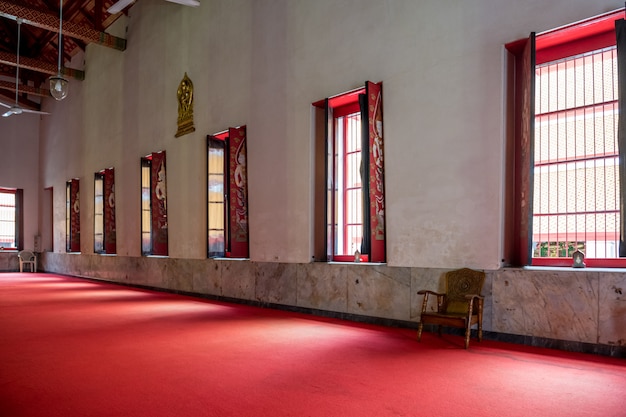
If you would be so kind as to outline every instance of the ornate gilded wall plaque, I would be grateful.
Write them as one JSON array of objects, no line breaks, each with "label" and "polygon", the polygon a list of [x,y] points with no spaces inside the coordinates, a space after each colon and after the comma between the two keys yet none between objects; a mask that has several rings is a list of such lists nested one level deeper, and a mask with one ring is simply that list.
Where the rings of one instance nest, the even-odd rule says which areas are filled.
[{"label": "ornate gilded wall plaque", "polygon": [[178,129],[175,137],[179,137],[195,131],[193,120],[193,84],[189,77],[185,73],[183,78],[179,85],[177,92],[178,106]]}]

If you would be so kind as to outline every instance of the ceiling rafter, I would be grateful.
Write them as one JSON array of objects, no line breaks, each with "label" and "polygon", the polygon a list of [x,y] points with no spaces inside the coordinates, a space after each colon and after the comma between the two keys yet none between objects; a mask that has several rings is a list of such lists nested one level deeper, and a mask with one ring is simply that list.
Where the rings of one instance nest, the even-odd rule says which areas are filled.
[{"label": "ceiling rafter", "polygon": [[[58,33],[60,20],[58,16],[29,7],[20,5],[6,0],[0,0],[0,15],[9,18],[14,19],[19,16],[27,24]],[[126,40],[122,38],[116,37],[104,32],[98,31],[86,25],[79,24],[64,20],[63,23],[63,35],[84,41],[88,43],[93,43],[105,46],[122,51],[126,49]]]},{"label": "ceiling rafter", "polygon": [[[49,97],[48,76],[55,76],[59,72],[67,78],[84,79],[86,72],[65,66],[74,64],[81,68],[80,53],[85,51],[87,44],[96,44],[122,51],[126,49],[126,40],[103,32],[125,13],[109,14],[108,9],[117,0],[79,0],[63,1],[63,12],[62,45],[59,47],[59,0],[0,0],[0,99],[6,103],[14,102],[16,86],[15,81],[17,60],[16,51],[20,51],[19,64],[19,104],[25,108],[39,109],[41,102],[36,96]],[[17,47],[16,22],[18,17],[26,24],[22,26],[20,45],[21,49]],[[58,66],[60,50],[62,55],[60,72]]]},{"label": "ceiling rafter", "polygon": [[103,15],[104,5],[103,0],[95,0],[94,9],[94,22],[93,22],[95,30],[103,31],[104,29],[103,23],[104,19]]},{"label": "ceiling rafter", "polygon": [[[29,92],[34,87],[20,84],[19,87],[19,93],[17,99],[20,107],[35,110],[41,110],[41,104],[40,102],[29,99],[29,96],[35,95],[44,97],[50,93],[44,90]],[[11,105],[15,104],[15,82],[0,81],[0,97],[2,102]],[[23,87],[26,91],[21,91]]]},{"label": "ceiling rafter", "polygon": [[[48,89],[46,89],[35,87],[25,84],[19,84],[18,88],[19,92],[42,97],[47,97],[51,95]],[[15,82],[12,82],[0,80],[0,89],[15,92],[16,88]]]},{"label": "ceiling rafter", "polygon": [[[44,48],[50,44],[54,44],[56,49],[58,50],[58,33],[47,31],[41,36],[37,40],[37,52],[40,53],[42,52]],[[86,45],[82,42],[72,39],[71,41],[76,43],[83,51]],[[71,56],[64,48],[63,53],[64,60],[71,60]],[[64,44],[68,40],[64,39]]]},{"label": "ceiling rafter", "polygon": [[[20,56],[20,68],[22,68],[44,73],[51,75],[56,75],[58,70],[57,65],[46,61],[38,60],[22,56]],[[61,72],[63,75],[74,78],[78,80],[84,80],[85,76],[85,71],[65,67],[61,67]],[[0,63],[13,66],[17,66],[17,55],[15,54],[0,51]]]}]

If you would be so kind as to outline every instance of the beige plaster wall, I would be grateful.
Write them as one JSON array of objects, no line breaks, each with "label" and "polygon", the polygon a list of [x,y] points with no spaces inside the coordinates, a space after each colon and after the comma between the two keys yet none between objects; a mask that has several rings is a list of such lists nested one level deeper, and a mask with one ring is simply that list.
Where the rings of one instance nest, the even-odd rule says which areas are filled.
[{"label": "beige plaster wall", "polygon": [[[203,259],[206,252],[205,135],[244,123],[248,128],[251,260],[262,262],[307,263],[312,255],[313,202],[312,198],[313,154],[311,102],[363,85],[365,80],[384,81],[384,93],[388,260],[390,266],[499,269],[502,257],[504,120],[504,44],[522,37],[623,6],[618,0],[553,0],[484,0],[480,1],[346,0],[205,0],[199,8],[188,8],[162,1],[141,1],[132,7],[127,18],[111,29],[129,40],[125,53],[90,44],[85,55],[86,81],[72,81],[70,97],[61,103],[48,101],[44,107],[54,113],[42,122],[42,182],[39,188],[54,187],[54,251],[64,251],[65,181],[74,177],[81,178],[82,253],[92,253],[93,172],[112,166],[116,172],[118,254],[125,256],[140,256],[139,191],[139,157],[154,151],[167,151],[170,257]],[[177,110],[176,89],[185,71],[194,82],[196,132],[175,139]]]},{"label": "beige plaster wall", "polygon": [[[0,187],[24,189],[24,247],[34,249],[34,236],[40,234],[38,220],[40,179],[39,162],[39,134],[40,118],[45,116],[24,113],[5,118],[0,116]],[[10,100],[2,98],[3,103],[11,104]],[[0,114],[4,113],[6,109],[3,106],[0,110]]]}]

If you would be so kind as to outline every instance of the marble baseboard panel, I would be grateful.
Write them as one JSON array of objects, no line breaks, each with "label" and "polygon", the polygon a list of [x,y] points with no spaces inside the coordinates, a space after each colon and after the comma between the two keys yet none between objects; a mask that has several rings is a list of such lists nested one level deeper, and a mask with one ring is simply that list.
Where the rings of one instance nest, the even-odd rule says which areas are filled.
[{"label": "marble baseboard panel", "polygon": [[7,251],[0,251],[0,272],[15,272],[19,271],[19,263],[17,255],[17,252]]},{"label": "marble baseboard panel", "polygon": [[[87,254],[41,253],[40,270],[203,297],[217,297],[222,300],[241,302],[357,321],[416,328],[420,316],[423,297],[416,293],[423,288],[443,292],[446,269],[407,267],[394,267],[386,265],[318,262],[297,264],[215,259],[187,259],[155,257],[104,256]],[[573,346],[580,351],[594,351],[588,346],[606,346],[595,350],[620,351],[626,347],[626,273],[620,270],[600,271],[589,268],[578,270],[571,268],[552,269],[505,268],[487,272],[482,294],[485,298],[483,330],[495,334],[517,335],[518,343],[559,346],[566,350]]]},{"label": "marble baseboard panel", "polygon": [[[113,282],[94,278],[80,277],[82,279],[156,291],[230,303],[292,312],[368,324],[417,330],[419,322],[407,321],[324,310],[253,300],[249,300],[224,296],[206,294],[154,287],[147,285]],[[615,346],[554,339],[534,336],[527,336],[487,331],[483,331],[483,339],[494,341],[573,352],[622,358],[626,358],[626,346]],[[460,336],[464,335],[463,329],[447,327],[442,327],[442,333]],[[424,332],[437,333],[436,325],[424,325]],[[470,345],[477,342],[477,331],[472,329]]]},{"label": "marble baseboard panel", "polygon": [[609,272],[590,269],[557,268],[545,269],[504,269],[493,273],[492,296],[493,322],[484,326],[487,330],[508,334],[515,334],[552,340],[561,340],[611,346],[626,346],[626,276],[622,271]]}]

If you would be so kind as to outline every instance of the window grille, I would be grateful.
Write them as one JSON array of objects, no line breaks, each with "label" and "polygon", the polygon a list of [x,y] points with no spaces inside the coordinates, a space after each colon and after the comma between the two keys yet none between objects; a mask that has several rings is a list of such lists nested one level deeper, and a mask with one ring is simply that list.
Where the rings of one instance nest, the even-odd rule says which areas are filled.
[{"label": "window grille", "polygon": [[582,250],[588,258],[618,258],[618,249],[620,221],[619,210],[619,186],[617,127],[618,118],[617,61],[616,47],[612,47],[540,65],[536,68],[533,230],[533,257],[570,257],[576,249]]},{"label": "window grille", "polygon": [[228,186],[226,174],[226,144],[225,140],[215,139],[210,138],[208,142],[208,217],[208,257],[224,257],[227,249],[227,229],[228,223],[225,219],[227,215],[226,192]]},{"label": "window grille", "polygon": [[94,253],[105,253],[104,242],[104,173],[96,173],[94,180]]},{"label": "window grille", "polygon": [[17,248],[16,235],[16,196],[15,191],[8,191],[0,190],[0,248],[5,249],[13,249]]},{"label": "window grille", "polygon": [[335,255],[349,255],[360,249],[363,236],[362,201],[361,157],[361,114],[358,112],[336,118],[336,151],[337,159],[335,173],[335,187],[337,191],[336,200],[336,211],[337,217],[335,221],[336,227],[342,232],[335,235]]},{"label": "window grille", "polygon": [[152,161],[148,158],[141,158],[141,219],[142,223],[141,232],[142,255],[150,255],[152,252],[152,222],[151,199],[151,171]]}]

